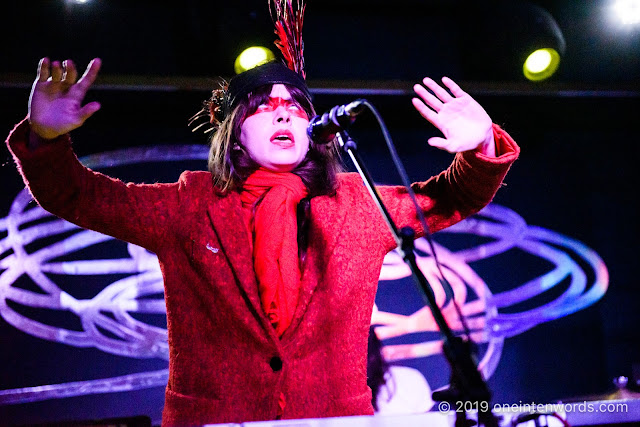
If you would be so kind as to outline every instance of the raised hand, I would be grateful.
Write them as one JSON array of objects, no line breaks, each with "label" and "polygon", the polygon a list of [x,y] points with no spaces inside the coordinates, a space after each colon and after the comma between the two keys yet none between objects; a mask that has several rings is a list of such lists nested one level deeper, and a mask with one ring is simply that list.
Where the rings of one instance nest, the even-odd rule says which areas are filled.
[{"label": "raised hand", "polygon": [[66,60],[61,64],[57,61],[50,62],[48,58],[44,58],[39,62],[38,74],[32,88],[29,100],[28,118],[33,132],[43,139],[52,139],[79,127],[93,114],[100,108],[100,104],[95,101],[83,106],[82,102],[87,91],[95,80],[102,62],[97,58],[91,61],[82,77],[77,81],[77,70],[72,60]]},{"label": "raised hand", "polygon": [[412,103],[419,113],[442,132],[445,137],[433,137],[428,140],[429,144],[453,153],[476,149],[477,148],[487,155],[495,157],[495,144],[491,119],[482,107],[468,94],[461,89],[457,84],[447,77],[443,77],[442,81],[451,93],[430,78],[423,79],[424,86],[416,84],[413,89],[420,98],[413,98]]}]

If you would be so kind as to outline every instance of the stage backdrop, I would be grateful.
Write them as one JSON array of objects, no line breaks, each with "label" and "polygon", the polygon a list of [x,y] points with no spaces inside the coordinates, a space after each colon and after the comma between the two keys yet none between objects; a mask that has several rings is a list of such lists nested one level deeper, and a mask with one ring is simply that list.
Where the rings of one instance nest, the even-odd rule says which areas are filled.
[{"label": "stage backdrop", "polygon": [[[477,96],[495,121],[503,126],[522,145],[522,154],[493,203],[477,215],[433,236],[435,253],[450,287],[441,284],[431,248],[423,238],[416,242],[419,264],[434,288],[438,302],[454,330],[462,330],[452,302],[457,301],[479,351],[480,366],[498,403],[540,403],[580,397],[596,398],[612,391],[614,376],[632,374],[634,363],[639,362],[637,301],[640,293],[635,283],[637,225],[631,198],[637,193],[634,167],[640,142],[631,128],[629,111],[639,111],[637,98],[597,98],[507,97]],[[9,424],[146,415],[159,424],[167,375],[166,324],[161,275],[154,253],[75,226],[46,213],[30,199],[4,147],[0,217],[0,412]],[[91,95],[102,102],[104,109],[73,135],[75,149],[87,166],[127,181],[144,182],[174,181],[184,169],[206,169],[207,148],[203,137],[189,132],[185,123],[206,93],[184,93],[96,91]],[[389,363],[415,368],[434,390],[449,383],[449,368],[441,353],[441,338],[432,317],[400,256],[392,251],[385,260],[372,319]],[[425,179],[445,168],[453,156],[426,146],[426,139],[437,133],[410,108],[410,96],[374,97],[370,98],[387,122],[412,180]],[[364,115],[352,128],[367,165],[379,184],[400,183],[372,118]],[[5,133],[21,118],[27,90],[5,90],[3,116]],[[343,96],[318,95],[316,101],[318,110],[352,100]]]}]

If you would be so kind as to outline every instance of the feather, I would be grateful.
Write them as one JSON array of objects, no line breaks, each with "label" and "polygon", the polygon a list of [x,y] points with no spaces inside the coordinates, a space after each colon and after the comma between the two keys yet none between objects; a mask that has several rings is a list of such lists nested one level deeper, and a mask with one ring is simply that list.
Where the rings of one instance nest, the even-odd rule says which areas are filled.
[{"label": "feather", "polygon": [[219,82],[219,88],[214,89],[210,98],[206,100],[202,103],[202,108],[189,119],[188,126],[194,126],[191,131],[194,132],[204,126],[209,125],[209,128],[204,131],[205,134],[215,130],[219,127],[225,116],[225,97],[229,83],[223,80]]},{"label": "feather", "polygon": [[294,0],[269,0],[269,7],[277,38],[275,44],[281,52],[288,67],[299,74],[306,79],[304,56],[304,45],[302,37],[302,31],[304,15],[306,5],[304,0],[295,0],[295,7]]}]

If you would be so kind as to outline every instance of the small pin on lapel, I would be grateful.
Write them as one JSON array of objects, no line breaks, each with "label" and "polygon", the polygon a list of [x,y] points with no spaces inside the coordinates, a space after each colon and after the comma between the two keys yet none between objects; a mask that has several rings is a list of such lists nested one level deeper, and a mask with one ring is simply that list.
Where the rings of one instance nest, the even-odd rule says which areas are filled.
[{"label": "small pin on lapel", "polygon": [[207,243],[206,248],[210,251],[215,254],[218,253],[219,249],[219,248],[212,247],[209,243]]}]

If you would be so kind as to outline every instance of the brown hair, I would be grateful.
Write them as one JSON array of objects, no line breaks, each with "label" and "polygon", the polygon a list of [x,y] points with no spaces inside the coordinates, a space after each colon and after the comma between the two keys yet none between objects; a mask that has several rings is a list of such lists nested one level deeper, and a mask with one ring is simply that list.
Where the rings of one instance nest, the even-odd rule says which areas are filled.
[{"label": "brown hair", "polygon": [[[223,193],[241,189],[244,181],[261,166],[252,159],[240,142],[241,127],[246,117],[254,113],[261,104],[267,101],[271,92],[272,85],[266,85],[257,88],[243,99],[238,104],[225,119],[211,138],[208,167],[213,176],[215,186],[220,189]],[[304,263],[307,251],[310,220],[310,204],[313,197],[324,195],[334,195],[338,187],[337,175],[343,168],[338,150],[335,144],[315,144],[311,140],[308,152],[303,160],[292,172],[300,177],[308,190],[308,196],[300,201],[297,210],[297,235],[299,258],[300,264]],[[316,114],[310,99],[299,89],[289,85],[285,85],[294,100],[306,113],[309,118]]]},{"label": "brown hair", "polygon": [[[241,189],[243,182],[260,166],[250,156],[240,142],[240,131],[245,118],[254,113],[261,104],[268,100],[272,85],[265,85],[256,89],[238,103],[237,107],[232,110],[213,135],[210,142],[210,149],[208,163],[208,169],[212,173],[215,185],[224,192]],[[300,177],[306,186],[309,193],[309,198],[321,195],[333,195],[338,188],[337,175],[342,169],[342,165],[339,154],[334,144],[328,144],[318,145],[311,142],[308,153],[303,160],[292,172]],[[315,116],[315,111],[310,101],[300,89],[287,85],[287,89],[296,103],[311,117]]]}]

